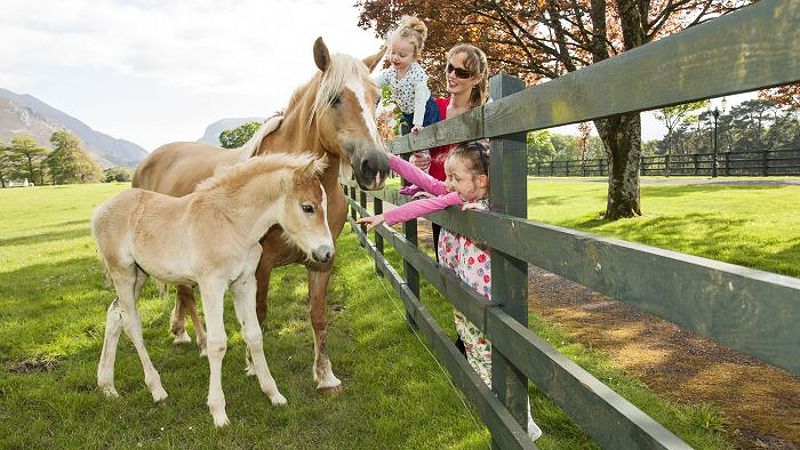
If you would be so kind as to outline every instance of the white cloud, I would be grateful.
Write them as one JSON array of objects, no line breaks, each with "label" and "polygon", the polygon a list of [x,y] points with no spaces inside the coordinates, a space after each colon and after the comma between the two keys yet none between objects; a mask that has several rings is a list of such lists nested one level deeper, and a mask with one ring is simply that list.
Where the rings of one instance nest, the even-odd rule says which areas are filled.
[{"label": "white cloud", "polygon": [[[172,1],[130,0],[103,1],[85,0],[53,1],[5,0],[0,21],[4,43],[0,48],[0,87],[31,94],[74,115],[96,129],[152,147],[158,142],[199,137],[203,127],[212,121],[230,115],[265,115],[286,103],[293,89],[314,74],[312,45],[317,36],[323,36],[330,49],[361,56],[372,53],[381,45],[371,32],[357,28],[357,11],[348,0],[244,0],[228,2],[213,0]],[[107,113],[112,109],[118,112],[117,118]],[[163,130],[157,137],[151,131],[155,129]],[[187,136],[189,126],[195,130]]]}]

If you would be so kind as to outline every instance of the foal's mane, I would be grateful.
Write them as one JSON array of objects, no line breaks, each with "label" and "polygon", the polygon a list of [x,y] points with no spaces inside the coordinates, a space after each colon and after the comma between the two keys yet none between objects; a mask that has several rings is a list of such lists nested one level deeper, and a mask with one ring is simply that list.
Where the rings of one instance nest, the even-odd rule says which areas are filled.
[{"label": "foal's mane", "polygon": [[[207,192],[219,188],[230,190],[237,189],[261,174],[288,170],[287,175],[294,176],[298,171],[307,168],[311,169],[307,176],[319,176],[326,166],[325,161],[317,159],[313,154],[305,152],[300,154],[275,153],[257,156],[251,158],[244,162],[221,169],[213,176],[200,183],[195,192]],[[278,189],[282,188],[280,181],[284,178],[280,178],[270,185]]]}]

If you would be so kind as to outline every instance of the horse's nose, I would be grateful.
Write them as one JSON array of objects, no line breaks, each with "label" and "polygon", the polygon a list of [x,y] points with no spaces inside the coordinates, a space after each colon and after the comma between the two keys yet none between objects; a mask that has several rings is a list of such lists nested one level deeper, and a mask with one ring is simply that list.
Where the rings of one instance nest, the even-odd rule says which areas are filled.
[{"label": "horse's nose", "polygon": [[360,177],[357,178],[362,188],[368,190],[376,190],[383,188],[383,183],[386,179],[389,171],[388,158],[386,154],[382,152],[374,152],[364,157],[361,161],[358,167]]},{"label": "horse's nose", "polygon": [[330,261],[333,256],[333,248],[328,245],[323,245],[316,248],[312,251],[312,258],[317,262],[322,263],[326,263]]}]

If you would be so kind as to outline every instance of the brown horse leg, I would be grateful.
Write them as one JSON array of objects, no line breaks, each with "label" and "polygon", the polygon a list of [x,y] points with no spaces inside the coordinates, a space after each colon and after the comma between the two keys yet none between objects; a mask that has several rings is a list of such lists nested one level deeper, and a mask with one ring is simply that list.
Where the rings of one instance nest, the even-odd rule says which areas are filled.
[{"label": "brown horse leg", "polygon": [[256,314],[259,325],[263,328],[266,318],[268,310],[268,295],[271,272],[274,265],[273,259],[266,257],[262,254],[262,256],[257,267],[255,275],[257,280],[256,303]]},{"label": "brown horse leg", "polygon": [[322,393],[329,394],[336,394],[342,391],[341,381],[334,375],[327,355],[326,344],[326,292],[332,269],[332,263],[321,270],[308,267],[308,280],[310,303],[310,315],[314,337],[314,350],[315,354],[313,372],[314,380],[317,384],[317,390]]},{"label": "brown horse leg", "polygon": [[185,319],[186,313],[190,315],[192,319],[197,337],[197,344],[201,356],[205,356],[206,352],[206,336],[205,329],[196,309],[193,290],[188,287],[179,285],[177,288],[177,295],[171,318],[171,331],[175,338],[173,342],[177,344],[190,343],[191,339],[185,328]]}]

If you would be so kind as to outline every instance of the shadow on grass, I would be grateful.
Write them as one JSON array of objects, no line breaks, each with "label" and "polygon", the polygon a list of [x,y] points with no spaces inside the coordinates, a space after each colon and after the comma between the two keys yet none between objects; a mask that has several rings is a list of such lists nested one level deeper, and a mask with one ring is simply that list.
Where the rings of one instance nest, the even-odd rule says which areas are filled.
[{"label": "shadow on grass", "polygon": [[727,192],[734,193],[738,191],[747,192],[776,190],[785,187],[781,185],[733,185],[711,184],[705,184],[701,185],[661,185],[657,186],[651,185],[641,185],[641,198],[675,198],[683,195],[708,194]]},{"label": "shadow on grass", "polygon": [[[85,237],[90,235],[90,231],[84,227],[71,230],[57,231],[22,236],[14,238],[0,239],[0,247],[5,246],[27,245],[32,244],[39,244],[49,242],[75,239]],[[53,225],[56,226],[64,226],[62,225]]]}]

